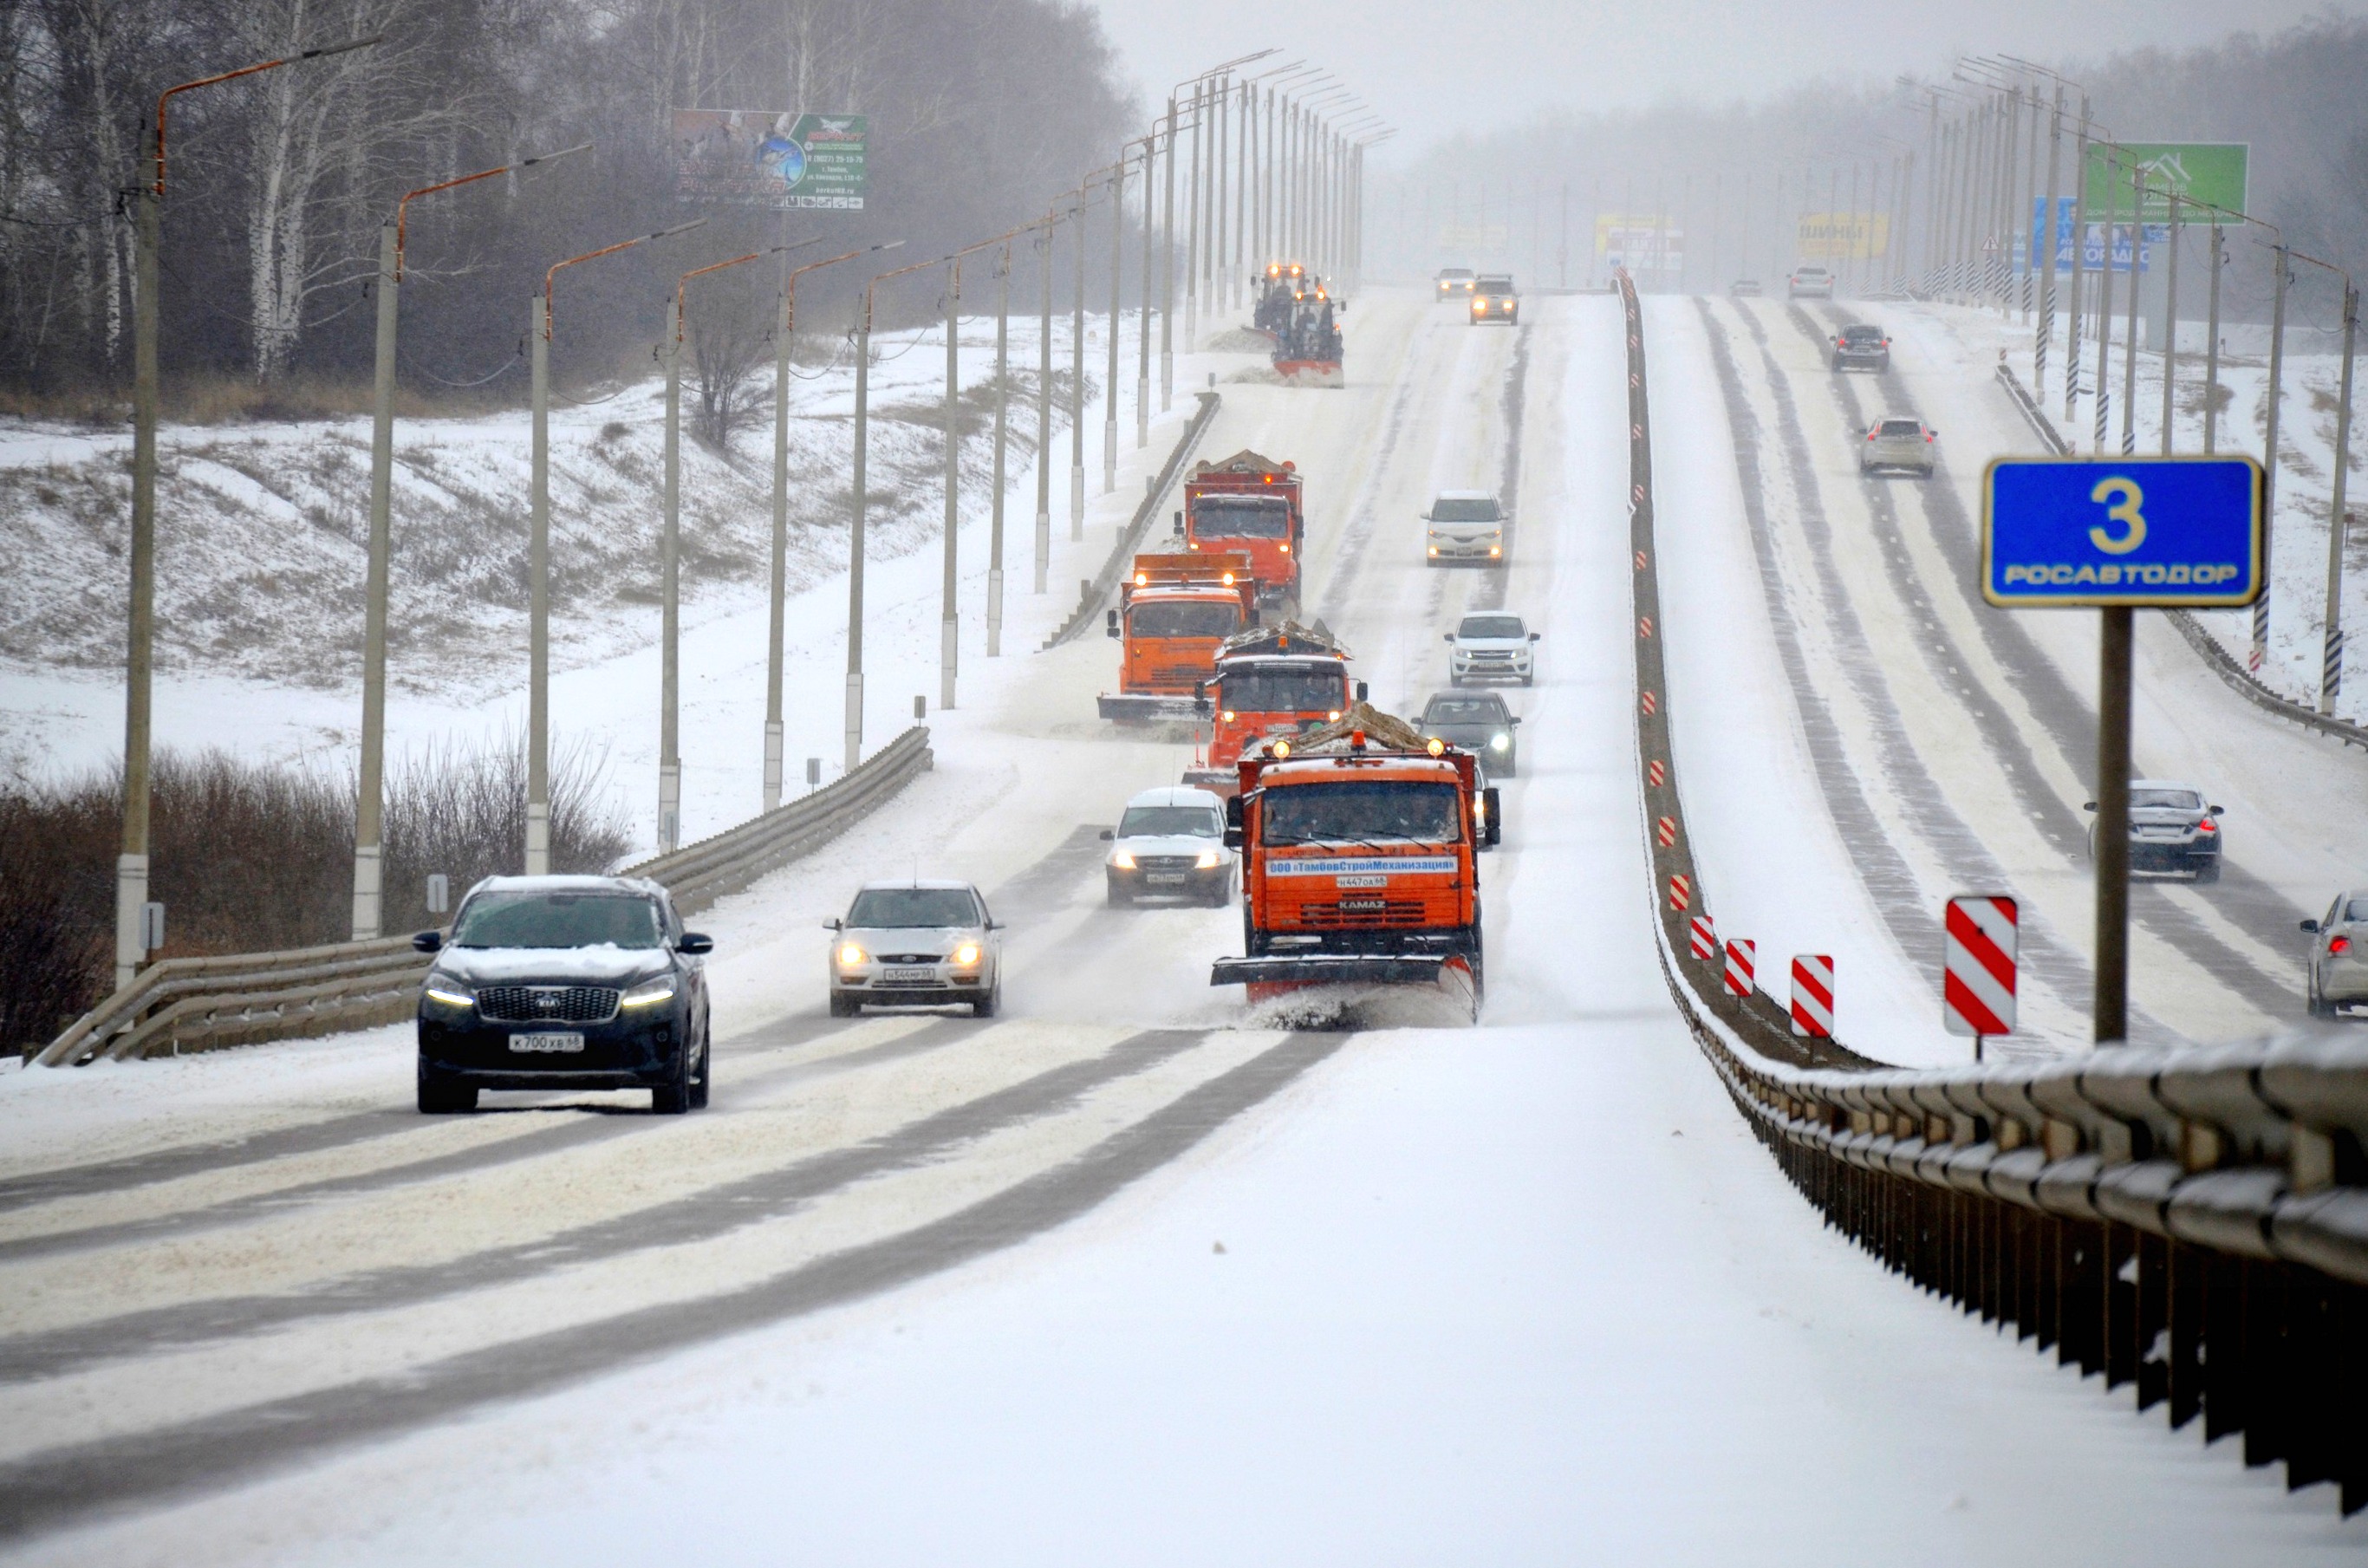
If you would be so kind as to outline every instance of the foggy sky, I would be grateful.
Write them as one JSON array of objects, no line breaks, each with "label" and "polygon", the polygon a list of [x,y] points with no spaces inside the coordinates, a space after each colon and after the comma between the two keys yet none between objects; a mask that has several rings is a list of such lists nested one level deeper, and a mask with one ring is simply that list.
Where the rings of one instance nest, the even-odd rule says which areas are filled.
[{"label": "foggy sky", "polygon": [[1326,66],[1401,129],[1396,150],[1412,153],[1463,129],[1487,130],[1548,108],[1633,108],[1673,96],[1711,102],[1758,97],[1824,77],[1886,82],[1901,72],[1943,74],[1955,54],[2003,51],[2047,62],[2154,45],[2176,48],[2209,42],[2239,29],[2271,33],[2316,13],[2361,11],[2361,0],[1980,0],[1949,6],[1891,0],[1818,0],[1737,5],[1722,0],[1650,0],[1636,6],[1584,4],[1582,0],[1485,0],[1478,5],[1396,0],[1098,0],[1105,27],[1147,105],[1163,102],[1172,82],[1221,62],[1278,43],[1287,51],[1269,64],[1302,56]]}]

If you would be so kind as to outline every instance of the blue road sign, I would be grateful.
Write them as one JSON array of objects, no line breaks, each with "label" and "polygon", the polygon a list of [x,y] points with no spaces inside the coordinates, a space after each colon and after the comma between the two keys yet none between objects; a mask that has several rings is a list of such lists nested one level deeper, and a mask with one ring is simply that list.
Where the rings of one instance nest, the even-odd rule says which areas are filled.
[{"label": "blue road sign", "polygon": [[2003,606],[2219,608],[2251,604],[2264,587],[2262,470],[2249,456],[2105,459],[1999,458],[1985,471],[1982,526],[1982,592],[1990,604]]}]

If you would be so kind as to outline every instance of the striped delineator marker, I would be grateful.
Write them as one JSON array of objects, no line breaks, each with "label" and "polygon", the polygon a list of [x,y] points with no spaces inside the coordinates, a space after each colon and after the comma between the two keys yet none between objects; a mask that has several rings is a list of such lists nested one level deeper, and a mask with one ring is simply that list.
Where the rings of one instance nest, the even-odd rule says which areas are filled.
[{"label": "striped delineator marker", "polygon": [[1665,782],[1667,775],[1664,762],[1659,759],[1654,759],[1647,764],[1646,779],[1650,787],[1658,788]]},{"label": "striped delineator marker", "polygon": [[1683,912],[1689,908],[1691,901],[1691,890],[1690,878],[1683,873],[1673,873],[1668,880],[1668,892],[1669,906],[1673,911]]},{"label": "striped delineator marker", "polygon": [[1791,972],[1792,987],[1791,1015],[1793,1034],[1804,1037],[1832,1038],[1834,1019],[1834,960],[1830,955],[1809,954],[1793,957]]},{"label": "striped delineator marker", "polygon": [[1725,960],[1724,973],[1724,987],[1730,995],[1746,998],[1753,993],[1756,943],[1748,939],[1733,939],[1725,944]]},{"label": "striped delineator marker", "polygon": [[1691,919],[1691,953],[1695,960],[1707,961],[1713,960],[1719,957],[1719,948],[1713,918],[1707,915],[1695,915]]},{"label": "striped delineator marker", "polygon": [[1648,716],[1655,712],[1656,708],[1656,697],[1652,691],[1645,691],[1641,698],[1641,711]]},{"label": "striped delineator marker", "polygon": [[1663,814],[1656,819],[1656,835],[1659,844],[1664,846],[1674,846],[1678,831],[1675,818]]},{"label": "striped delineator marker", "polygon": [[1976,1060],[1981,1059],[1983,1037],[2011,1033],[2015,1026],[2019,942],[2019,906],[2015,898],[1998,895],[1960,895],[1949,899],[1945,913],[1944,1026],[1948,1033],[1975,1037]]}]

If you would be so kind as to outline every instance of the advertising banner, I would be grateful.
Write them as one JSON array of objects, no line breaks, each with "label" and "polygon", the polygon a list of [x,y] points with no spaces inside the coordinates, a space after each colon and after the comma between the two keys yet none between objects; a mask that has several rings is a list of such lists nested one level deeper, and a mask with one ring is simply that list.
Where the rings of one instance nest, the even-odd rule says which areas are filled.
[{"label": "advertising banner", "polygon": [[[2133,227],[2142,227],[2135,257],[2141,275],[2150,270],[2152,248],[2169,242],[2169,227],[2164,223],[2149,223],[2138,226],[2124,222],[2113,224],[2112,271],[2126,275],[2132,268]],[[2075,228],[2072,197],[2059,198],[2055,240],[2058,272],[2068,272],[2074,265],[2073,242]],[[2102,222],[2080,224],[2080,267],[2089,273],[2104,271],[2106,250]],[[2036,256],[2041,270],[2046,267],[2046,240],[2044,233],[2045,198],[2033,199],[2031,233],[2018,244],[2018,251]]]},{"label": "advertising banner", "polygon": [[687,202],[728,203],[783,210],[862,210],[866,191],[867,116],[803,114],[765,110],[690,110],[674,111],[673,132],[677,169],[677,199]]},{"label": "advertising banner", "polygon": [[1880,258],[1887,254],[1889,214],[1881,212],[1804,212],[1796,220],[1796,256],[1803,260]]},{"label": "advertising banner", "polygon": [[[2118,215],[2131,214],[2137,172],[2144,172],[2146,192],[2141,220],[2158,224],[2169,223],[2173,192],[2186,199],[2179,206],[2180,223],[2236,223],[2247,199],[2249,153],[2248,143],[2171,143],[2135,142],[2113,148],[2099,142],[2090,144],[2082,188],[2085,219],[2102,222],[2109,196]],[[2190,201],[2208,203],[2218,211],[2189,205]]]},{"label": "advertising banner", "polygon": [[1506,224],[1485,224],[1451,223],[1440,226],[1437,243],[1444,250],[1453,253],[1494,254],[1505,250],[1508,244],[1509,232]]},{"label": "advertising banner", "polygon": [[1596,254],[1609,267],[1623,267],[1635,275],[1682,270],[1684,263],[1682,229],[1670,223],[1664,215],[1599,214],[1596,221]]}]

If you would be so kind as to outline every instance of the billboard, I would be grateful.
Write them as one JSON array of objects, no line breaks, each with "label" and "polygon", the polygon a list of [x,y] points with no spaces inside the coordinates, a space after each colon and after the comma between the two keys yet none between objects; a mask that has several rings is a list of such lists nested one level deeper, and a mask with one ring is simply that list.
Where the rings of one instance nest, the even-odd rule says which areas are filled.
[{"label": "billboard", "polygon": [[1796,256],[1802,259],[1870,259],[1887,255],[1889,214],[1884,212],[1804,212],[1796,220]]},{"label": "billboard", "polygon": [[1509,242],[1508,225],[1480,223],[1448,223],[1440,228],[1438,237],[1439,247],[1450,252],[1497,253],[1506,249]]},{"label": "billboard", "polygon": [[748,205],[779,210],[862,210],[866,190],[867,116],[794,114],[779,110],[677,110],[672,115],[679,200]]},{"label": "billboard", "polygon": [[1597,256],[1610,267],[1624,267],[1633,274],[1679,271],[1684,264],[1682,229],[1670,223],[1666,216],[1604,213],[1596,218],[1595,243]]},{"label": "billboard", "polygon": [[[2143,233],[2136,237],[2135,263],[2141,275],[2150,270],[2152,247],[2168,243],[2170,229],[2167,223],[2147,223],[2141,226],[2122,222],[2112,225],[2112,270],[2124,275],[2131,270],[2133,260],[2134,227],[2142,227]],[[2072,197],[2059,198],[2055,241],[2058,271],[2068,271],[2074,267],[2073,238],[2076,227]],[[2018,264],[2035,254],[2042,270],[2046,267],[2045,197],[2033,198],[2031,233],[2017,244]],[[2079,266],[2088,272],[2102,272],[2106,267],[2105,225],[2099,222],[2078,225],[2081,233]]]},{"label": "billboard", "polygon": [[2104,220],[2109,199],[2116,215],[2126,219],[2132,210],[2136,173],[2143,172],[2146,182],[2145,210],[2137,216],[2154,224],[2169,222],[2171,192],[2222,210],[2210,210],[2180,203],[2179,216],[2180,223],[2235,223],[2246,206],[2250,144],[2127,142],[2114,147],[2091,142],[2082,186],[2085,217],[2093,222]]}]

